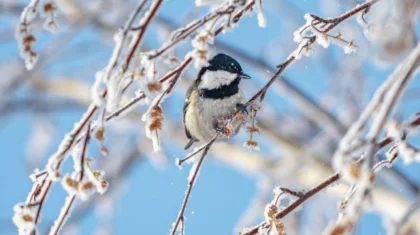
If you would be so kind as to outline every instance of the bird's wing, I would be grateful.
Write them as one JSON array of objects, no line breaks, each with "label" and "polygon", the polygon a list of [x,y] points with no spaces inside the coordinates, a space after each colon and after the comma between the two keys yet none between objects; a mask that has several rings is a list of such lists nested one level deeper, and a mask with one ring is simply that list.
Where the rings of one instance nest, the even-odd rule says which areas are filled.
[{"label": "bird's wing", "polygon": [[188,108],[189,103],[190,105],[190,101],[189,99],[192,92],[197,89],[197,88],[199,84],[199,80],[195,80],[190,86],[188,90],[187,91],[185,101],[183,108],[183,121],[186,135],[190,140],[192,137],[185,124],[185,120],[186,112]]},{"label": "bird's wing", "polygon": [[191,135],[187,128],[185,124],[185,117],[186,111],[188,107],[189,103],[190,102],[186,99],[184,104],[183,111],[183,120],[185,132],[186,136],[190,139],[191,139]]}]

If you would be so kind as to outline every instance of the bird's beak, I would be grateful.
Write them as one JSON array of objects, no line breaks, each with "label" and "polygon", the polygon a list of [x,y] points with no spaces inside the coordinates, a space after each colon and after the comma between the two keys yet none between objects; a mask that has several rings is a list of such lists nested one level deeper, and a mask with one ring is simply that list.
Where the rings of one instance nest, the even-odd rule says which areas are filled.
[{"label": "bird's beak", "polygon": [[252,78],[248,75],[244,73],[241,73],[239,76],[240,78],[245,79],[249,79]]}]

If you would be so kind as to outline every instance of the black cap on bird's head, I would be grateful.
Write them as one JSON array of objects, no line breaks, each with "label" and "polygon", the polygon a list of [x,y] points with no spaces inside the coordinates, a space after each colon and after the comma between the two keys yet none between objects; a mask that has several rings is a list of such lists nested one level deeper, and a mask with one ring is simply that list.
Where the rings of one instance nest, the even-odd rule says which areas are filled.
[{"label": "black cap on bird's head", "polygon": [[250,76],[243,73],[242,67],[240,65],[236,60],[226,54],[220,53],[218,54],[208,61],[209,65],[204,69],[211,71],[224,71],[229,72],[234,74],[238,74],[240,78],[250,79]]},{"label": "black cap on bird's head", "polygon": [[207,98],[218,99],[228,97],[236,94],[239,90],[239,86],[240,80],[244,78],[249,79],[250,77],[243,72],[242,68],[238,62],[234,59],[226,54],[219,53],[208,61],[209,65],[201,69],[198,75],[196,82],[196,87],[201,91],[200,95]]}]

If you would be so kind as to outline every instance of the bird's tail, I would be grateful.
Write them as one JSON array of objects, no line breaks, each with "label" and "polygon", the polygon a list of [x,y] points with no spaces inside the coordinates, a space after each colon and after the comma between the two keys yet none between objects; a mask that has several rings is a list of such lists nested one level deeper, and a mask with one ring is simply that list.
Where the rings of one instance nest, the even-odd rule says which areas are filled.
[{"label": "bird's tail", "polygon": [[193,138],[192,137],[185,147],[184,150],[186,150],[192,146],[192,145],[196,140]]}]

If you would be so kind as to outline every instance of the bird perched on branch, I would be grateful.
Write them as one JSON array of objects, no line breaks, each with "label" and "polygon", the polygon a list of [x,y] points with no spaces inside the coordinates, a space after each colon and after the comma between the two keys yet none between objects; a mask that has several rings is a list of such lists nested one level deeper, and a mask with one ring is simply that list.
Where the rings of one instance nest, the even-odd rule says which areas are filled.
[{"label": "bird perched on branch", "polygon": [[[244,73],[239,63],[230,56],[220,53],[208,61],[209,65],[202,68],[199,72],[196,80],[192,83],[187,92],[183,112],[183,120],[186,135],[190,140],[185,147],[186,150],[195,142],[201,141],[206,142],[213,138],[217,132],[223,132],[226,123],[222,121],[229,117],[237,110],[246,112],[247,108],[244,104],[246,101],[242,92],[239,88],[239,84],[242,79],[248,79],[251,77]],[[236,134],[239,128],[233,133]]]}]

